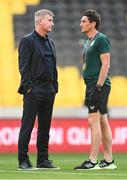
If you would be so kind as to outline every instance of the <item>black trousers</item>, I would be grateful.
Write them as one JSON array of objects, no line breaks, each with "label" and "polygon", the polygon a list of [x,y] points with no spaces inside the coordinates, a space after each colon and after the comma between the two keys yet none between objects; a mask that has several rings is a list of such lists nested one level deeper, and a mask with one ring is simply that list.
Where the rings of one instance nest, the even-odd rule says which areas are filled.
[{"label": "black trousers", "polygon": [[36,145],[37,147],[37,164],[41,163],[44,159],[48,159],[48,149],[49,137],[49,133],[51,122],[53,106],[54,102],[55,94],[50,94],[40,99],[36,98],[31,92],[25,95],[24,96],[23,113],[21,125],[18,142],[18,160],[20,165],[24,160],[25,160],[29,159],[28,154],[28,146],[30,141],[31,135],[34,125],[36,117],[37,115],[38,117],[38,122],[37,141]]}]

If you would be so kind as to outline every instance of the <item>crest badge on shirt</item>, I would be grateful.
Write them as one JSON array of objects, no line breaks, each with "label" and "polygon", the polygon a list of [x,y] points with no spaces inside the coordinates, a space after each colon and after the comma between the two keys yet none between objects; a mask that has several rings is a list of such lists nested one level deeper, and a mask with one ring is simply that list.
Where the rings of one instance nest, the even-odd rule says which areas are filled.
[{"label": "crest badge on shirt", "polygon": [[95,42],[95,40],[93,40],[90,45],[90,46],[94,46],[93,45]]}]

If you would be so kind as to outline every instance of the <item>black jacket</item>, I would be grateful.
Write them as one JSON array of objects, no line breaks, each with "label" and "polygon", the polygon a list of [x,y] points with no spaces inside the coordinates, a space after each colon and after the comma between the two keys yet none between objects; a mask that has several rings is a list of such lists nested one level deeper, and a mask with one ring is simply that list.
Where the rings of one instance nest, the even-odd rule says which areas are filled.
[{"label": "black jacket", "polygon": [[[54,69],[53,80],[50,80],[48,76],[48,73],[46,72],[45,57],[42,46],[37,36],[36,32],[32,32],[32,33],[25,36],[21,39],[18,50],[19,56],[18,61],[19,59],[19,69],[21,76],[21,82],[18,91],[20,94],[24,94],[26,93],[28,89],[32,88],[39,80],[42,85],[42,91],[46,91],[45,92],[49,89],[50,89],[56,93],[58,92],[57,71],[56,66],[56,56],[55,47],[53,42],[50,38],[49,40],[53,53],[54,58],[53,59]],[[41,81],[40,79],[41,76]]]}]

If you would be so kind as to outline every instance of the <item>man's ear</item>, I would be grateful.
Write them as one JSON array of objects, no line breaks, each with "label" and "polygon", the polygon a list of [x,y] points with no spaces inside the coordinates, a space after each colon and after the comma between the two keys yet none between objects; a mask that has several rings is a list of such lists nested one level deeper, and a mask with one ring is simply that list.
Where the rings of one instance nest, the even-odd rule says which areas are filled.
[{"label": "man's ear", "polygon": [[96,26],[96,22],[94,20],[92,23],[92,27],[95,27]]},{"label": "man's ear", "polygon": [[42,19],[39,19],[38,21],[38,25],[39,23],[41,26],[42,22]]}]

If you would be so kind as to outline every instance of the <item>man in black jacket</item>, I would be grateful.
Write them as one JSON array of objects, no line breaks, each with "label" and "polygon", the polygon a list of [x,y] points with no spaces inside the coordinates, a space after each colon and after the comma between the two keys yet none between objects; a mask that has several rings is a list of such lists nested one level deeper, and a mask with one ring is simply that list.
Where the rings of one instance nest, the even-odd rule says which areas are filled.
[{"label": "man in black jacket", "polygon": [[35,31],[25,36],[21,39],[18,51],[19,55],[19,69],[21,76],[21,82],[18,91],[21,94],[23,94],[23,113],[18,143],[18,153],[19,169],[28,170],[32,168],[31,162],[30,162],[28,154],[28,146],[30,141],[31,133],[33,129],[36,117],[37,115],[38,117],[37,146],[37,168],[58,168],[57,166],[53,165],[52,161],[48,159],[48,154],[49,132],[51,123],[52,113],[55,95],[58,91],[57,73],[56,64],[56,54],[54,44],[47,34],[52,31],[53,24],[53,18],[54,14],[51,11],[44,9],[35,12]]}]

